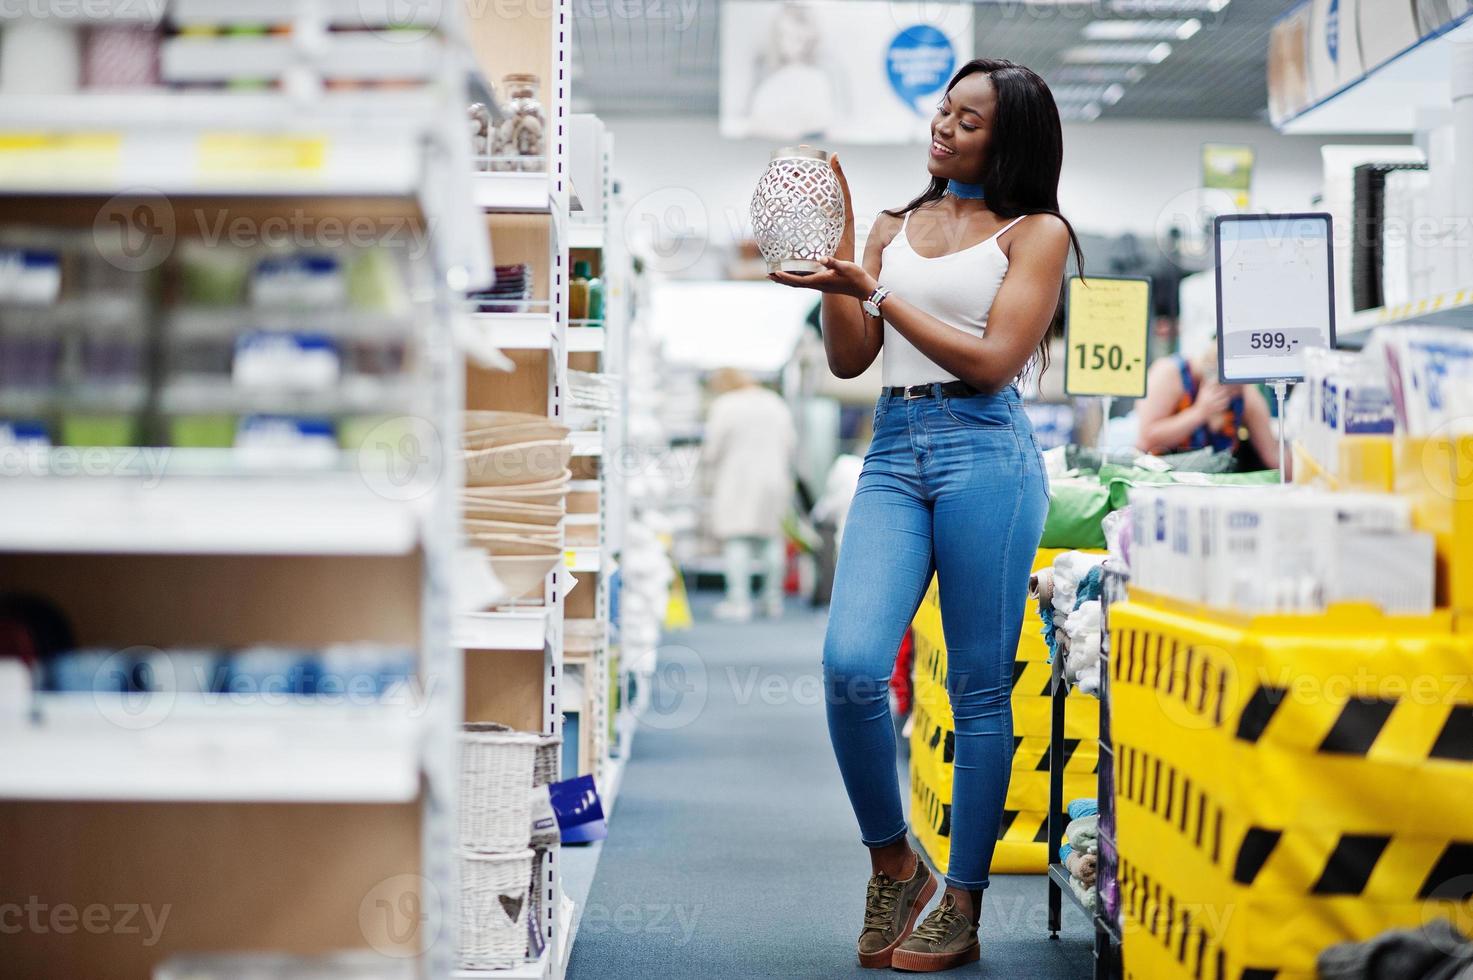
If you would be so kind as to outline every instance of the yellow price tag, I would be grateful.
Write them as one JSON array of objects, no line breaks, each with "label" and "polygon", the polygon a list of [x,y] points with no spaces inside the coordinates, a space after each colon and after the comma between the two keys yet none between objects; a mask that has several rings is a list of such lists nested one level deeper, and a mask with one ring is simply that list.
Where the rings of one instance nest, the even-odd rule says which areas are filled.
[{"label": "yellow price tag", "polygon": [[576,563],[577,553],[574,549],[566,549],[564,557],[565,559],[565,564],[568,569],[572,569]]},{"label": "yellow price tag", "polygon": [[327,139],[320,137],[292,135],[239,133],[207,133],[200,136],[197,145],[197,167],[201,176],[210,178],[271,175],[276,176],[318,174],[324,169],[327,151]]},{"label": "yellow price tag", "polygon": [[1065,391],[1072,396],[1142,397],[1146,394],[1147,340],[1151,315],[1150,280],[1142,278],[1088,276],[1086,280],[1071,276],[1066,297],[1066,344]]},{"label": "yellow price tag", "polygon": [[118,167],[122,138],[118,133],[44,133],[10,131],[0,133],[0,182],[13,189],[69,183],[81,178],[102,184],[112,179]]}]

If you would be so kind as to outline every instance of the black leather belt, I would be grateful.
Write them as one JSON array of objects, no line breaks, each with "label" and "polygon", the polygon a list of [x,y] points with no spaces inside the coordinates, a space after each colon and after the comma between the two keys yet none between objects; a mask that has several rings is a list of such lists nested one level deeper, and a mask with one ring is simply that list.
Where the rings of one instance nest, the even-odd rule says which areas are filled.
[{"label": "black leather belt", "polygon": [[887,397],[902,397],[908,399],[928,397],[968,397],[979,394],[978,390],[962,380],[940,383],[932,383],[908,386],[890,386],[882,388],[882,394]]}]

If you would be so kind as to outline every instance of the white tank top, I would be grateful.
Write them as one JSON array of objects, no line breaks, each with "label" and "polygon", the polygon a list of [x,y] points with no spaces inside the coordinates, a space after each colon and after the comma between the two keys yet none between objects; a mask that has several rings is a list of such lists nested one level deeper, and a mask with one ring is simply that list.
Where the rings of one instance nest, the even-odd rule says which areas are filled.
[{"label": "white tank top", "polygon": [[[980,338],[985,330],[988,314],[1008,267],[1008,258],[999,245],[998,238],[1028,215],[1019,216],[982,242],[959,251],[932,258],[921,256],[911,247],[907,237],[908,213],[899,231],[883,251],[880,283],[910,304],[954,327]],[[884,386],[911,385],[958,380],[913,346],[887,321],[884,326],[882,375]]]}]

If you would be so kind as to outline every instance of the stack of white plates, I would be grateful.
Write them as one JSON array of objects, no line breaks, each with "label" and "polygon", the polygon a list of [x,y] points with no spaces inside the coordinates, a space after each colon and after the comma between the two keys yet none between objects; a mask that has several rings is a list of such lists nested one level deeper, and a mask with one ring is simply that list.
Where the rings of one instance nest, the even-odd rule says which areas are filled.
[{"label": "stack of white plates", "polygon": [[468,543],[487,552],[496,575],[513,598],[525,597],[541,588],[545,576],[562,556],[565,501],[571,476],[568,466],[571,451],[567,427],[535,414],[501,411],[466,411],[461,453],[465,471],[462,499],[463,532]]}]

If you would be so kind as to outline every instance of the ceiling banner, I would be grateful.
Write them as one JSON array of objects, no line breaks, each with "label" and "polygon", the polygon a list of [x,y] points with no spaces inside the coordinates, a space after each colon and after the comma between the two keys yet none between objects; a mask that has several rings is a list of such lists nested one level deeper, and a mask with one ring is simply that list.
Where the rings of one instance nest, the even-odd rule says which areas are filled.
[{"label": "ceiling banner", "polygon": [[971,4],[882,2],[874,0],[734,0],[721,4],[720,124],[723,137],[758,138],[779,142],[880,143],[923,142],[929,138],[929,121],[951,75],[972,56],[973,22]]}]

